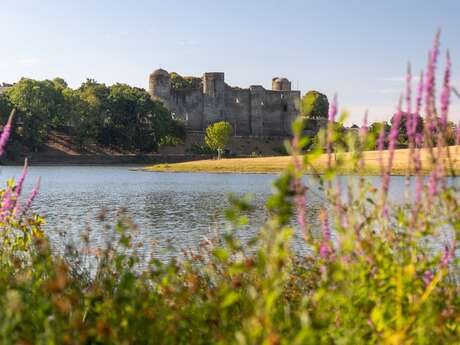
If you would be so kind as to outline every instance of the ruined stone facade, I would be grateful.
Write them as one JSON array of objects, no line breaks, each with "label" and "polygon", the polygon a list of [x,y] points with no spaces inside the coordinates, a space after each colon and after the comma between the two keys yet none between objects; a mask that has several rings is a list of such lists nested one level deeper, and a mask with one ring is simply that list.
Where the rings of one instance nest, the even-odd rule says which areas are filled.
[{"label": "ruined stone facade", "polygon": [[224,79],[224,73],[204,73],[200,83],[194,79],[191,87],[183,88],[172,87],[171,76],[167,71],[160,69],[152,73],[149,78],[149,92],[153,98],[160,100],[173,114],[175,118],[183,120],[189,130],[204,131],[209,124],[223,120],[227,121],[232,124],[236,135],[261,137],[272,136],[288,136],[291,132],[291,123],[299,113],[300,91],[291,91],[291,83],[285,78],[272,78],[272,90],[267,90],[261,86],[257,85],[244,89],[227,85]]}]

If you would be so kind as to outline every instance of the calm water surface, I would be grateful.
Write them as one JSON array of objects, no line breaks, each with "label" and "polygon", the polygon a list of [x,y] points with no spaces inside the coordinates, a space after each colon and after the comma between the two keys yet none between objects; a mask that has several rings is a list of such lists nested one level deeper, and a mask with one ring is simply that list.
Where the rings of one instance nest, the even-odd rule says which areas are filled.
[{"label": "calm water surface", "polygon": [[[265,220],[264,202],[271,193],[271,185],[277,175],[272,174],[213,174],[191,173],[161,173],[132,171],[127,167],[102,167],[80,166],[56,167],[31,167],[25,188],[26,193],[30,192],[37,177],[41,177],[41,188],[33,209],[47,219],[45,230],[57,244],[63,241],[58,234],[63,231],[67,233],[66,241],[71,240],[78,242],[79,236],[86,227],[91,226],[92,239],[96,244],[106,242],[113,232],[96,220],[101,210],[106,208],[109,216],[124,208],[139,227],[138,238],[147,244],[158,240],[160,248],[168,243],[181,247],[195,247],[203,237],[215,232],[216,229],[223,229],[225,225],[223,210],[228,204],[228,194],[233,193],[241,196],[247,193],[253,194],[255,210],[250,216],[251,227],[243,231],[242,236],[250,236]],[[309,217],[316,222],[317,213],[321,206],[321,197],[310,195],[308,203]],[[3,186],[7,178],[15,178],[21,173],[22,167],[1,167],[0,179]],[[393,177],[391,181],[391,193],[394,198],[401,198],[405,179],[401,177]],[[379,181],[376,176],[373,180],[377,185]]]}]

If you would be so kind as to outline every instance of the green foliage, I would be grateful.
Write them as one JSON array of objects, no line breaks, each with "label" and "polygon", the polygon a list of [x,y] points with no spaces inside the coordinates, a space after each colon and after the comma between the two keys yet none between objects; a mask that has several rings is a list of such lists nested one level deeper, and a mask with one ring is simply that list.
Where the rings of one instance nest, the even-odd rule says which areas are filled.
[{"label": "green foliage", "polygon": [[43,142],[46,141],[49,128],[66,122],[64,100],[62,92],[56,88],[54,83],[48,80],[42,81],[37,81],[30,79],[23,78],[6,92],[7,97],[11,103],[18,111],[17,117],[22,120],[22,130],[21,135],[25,143],[34,149],[38,149]]},{"label": "green foliage", "polygon": [[156,151],[163,142],[179,142],[185,140],[185,129],[181,124],[173,120],[168,110],[162,106],[160,102],[154,101],[145,90],[122,84],[107,86],[90,79],[85,82],[77,89],[71,89],[62,78],[56,78],[51,81],[37,81],[29,79],[23,79],[8,90],[5,97],[0,97],[0,113],[4,118],[12,106],[18,110],[17,118],[21,125],[17,137],[26,145],[36,150],[46,141],[50,130],[55,129],[67,128],[82,151],[89,142],[99,143],[104,146],[144,152]]},{"label": "green foliage", "polygon": [[287,151],[285,146],[277,146],[279,147],[275,147],[272,149],[276,154],[284,156],[290,154]]},{"label": "green foliage", "polygon": [[[403,112],[398,128],[398,143],[407,145],[408,144],[407,121],[407,114]],[[423,118],[419,115],[417,117],[417,126],[415,132],[418,134],[423,134],[424,122]],[[393,124],[396,115],[391,118],[390,122]]]},{"label": "green foliage", "polygon": [[174,89],[178,90],[187,89],[199,89],[201,86],[201,80],[200,78],[190,77],[183,77],[177,73],[176,72],[172,72],[171,74],[170,72],[171,84],[171,88]]},{"label": "green foliage", "polygon": [[233,128],[231,124],[225,121],[220,121],[215,123],[208,126],[206,130],[205,141],[206,145],[213,150],[216,150],[218,153],[218,158],[220,158],[223,151],[227,146],[231,136],[233,132]]},{"label": "green foliage", "polygon": [[310,119],[327,119],[328,115],[329,104],[327,96],[316,91],[313,90],[308,92],[302,97],[301,112],[302,116],[306,117]]},{"label": "green foliage", "polygon": [[215,150],[213,150],[206,145],[204,145],[192,144],[188,150],[188,152],[193,153],[191,154],[206,155],[211,155],[215,154]]}]

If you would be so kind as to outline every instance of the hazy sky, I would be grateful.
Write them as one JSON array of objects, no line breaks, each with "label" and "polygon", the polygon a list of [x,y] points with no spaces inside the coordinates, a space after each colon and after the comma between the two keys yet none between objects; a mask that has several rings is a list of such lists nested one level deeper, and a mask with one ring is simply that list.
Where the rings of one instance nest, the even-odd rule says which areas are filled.
[{"label": "hazy sky", "polygon": [[[338,91],[341,108],[345,107],[353,113],[350,122],[359,122],[365,109],[369,108],[371,120],[388,118],[392,114],[403,85],[406,63],[410,60],[416,72],[425,66],[427,53],[437,28],[442,27],[442,50],[450,48],[454,63],[453,74],[454,84],[460,89],[460,0],[323,0],[319,1],[271,0],[203,0],[162,0],[0,0],[0,27],[2,34],[0,66],[0,81],[13,82],[23,76],[40,79],[62,76],[74,88],[88,77],[110,84],[120,82],[147,88],[147,75],[159,67],[185,75],[201,76],[204,71],[223,71],[229,85],[245,87],[256,83],[271,88],[271,77],[285,76],[292,80],[292,86],[305,92],[314,88],[330,96]],[[451,118],[460,119],[460,99],[454,99]]]}]

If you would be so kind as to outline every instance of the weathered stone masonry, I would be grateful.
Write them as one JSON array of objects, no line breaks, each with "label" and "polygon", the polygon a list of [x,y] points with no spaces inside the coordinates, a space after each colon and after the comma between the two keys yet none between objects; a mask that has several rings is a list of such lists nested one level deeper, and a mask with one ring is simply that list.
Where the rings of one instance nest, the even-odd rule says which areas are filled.
[{"label": "weathered stone masonry", "polygon": [[200,87],[195,88],[175,89],[171,87],[171,76],[167,71],[160,69],[151,74],[149,80],[149,93],[156,99],[161,100],[168,109],[174,114],[175,118],[184,120],[189,130],[202,131],[210,124],[222,120],[230,122],[234,127],[235,135],[263,137],[268,136],[288,136],[291,131],[291,123],[299,113],[300,91],[292,91],[290,82],[285,78],[272,78],[272,90],[267,90],[258,85],[243,89],[226,85],[224,78],[224,73],[205,73],[202,78]]}]

